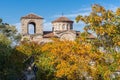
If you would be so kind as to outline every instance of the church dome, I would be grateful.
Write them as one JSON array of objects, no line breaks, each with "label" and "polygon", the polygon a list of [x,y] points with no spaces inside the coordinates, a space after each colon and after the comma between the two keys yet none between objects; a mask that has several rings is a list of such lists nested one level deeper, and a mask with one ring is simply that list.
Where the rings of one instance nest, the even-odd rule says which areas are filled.
[{"label": "church dome", "polygon": [[63,16],[56,19],[57,20],[52,21],[52,23],[59,22],[68,22],[72,23],[74,22],[66,17]]}]

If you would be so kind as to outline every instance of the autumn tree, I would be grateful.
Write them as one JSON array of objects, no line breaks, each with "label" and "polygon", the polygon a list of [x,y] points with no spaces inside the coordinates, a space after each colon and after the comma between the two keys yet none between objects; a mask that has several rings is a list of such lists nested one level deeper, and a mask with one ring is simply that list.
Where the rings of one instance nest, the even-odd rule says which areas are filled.
[{"label": "autumn tree", "polygon": [[120,34],[119,36],[120,32],[120,11],[119,7],[116,11],[116,12],[111,11],[113,10],[107,10],[103,7],[97,4],[94,4],[92,7],[92,12],[89,14],[91,15],[85,16],[80,15],[76,17],[76,21],[79,22],[79,21],[83,21],[86,25],[84,28],[85,31],[88,32],[92,32],[90,31],[95,32],[93,33],[97,35],[97,36],[96,40],[98,41],[94,44],[98,44],[97,46],[104,48],[104,49],[106,52],[107,53],[111,52],[109,51],[111,50],[116,51],[116,49],[120,48],[119,45],[120,47],[119,42],[120,44],[119,40],[120,42]]},{"label": "autumn tree", "polygon": [[[11,45],[15,42],[18,42],[20,40],[20,36],[17,32],[16,28],[13,26],[6,23],[4,23],[3,24],[2,19],[0,19],[0,79],[3,80],[9,80],[7,79],[11,80],[9,79],[15,80],[13,79],[17,76],[13,76],[16,75],[15,65],[14,64],[13,66],[13,61],[11,61],[10,57],[12,54],[14,49]],[[9,77],[14,77],[12,78]],[[14,68],[12,67],[14,66]]]},{"label": "autumn tree", "polygon": [[[92,40],[91,39],[92,47],[95,49],[93,50],[97,50],[103,53],[104,53],[102,59],[103,57],[105,61],[102,61],[102,64],[98,64],[98,66],[99,66],[97,70],[100,70],[100,73],[103,78],[104,79],[108,80],[112,79],[110,77],[111,74],[115,73],[115,72],[120,70],[119,67],[120,67],[119,64],[119,60],[118,56],[120,56],[119,54],[120,52],[120,47],[119,43],[120,39],[120,8],[117,9],[116,12],[114,12],[111,10],[107,10],[103,7],[97,4],[94,4],[92,7],[92,11],[88,16],[84,16],[80,15],[76,17],[76,21],[78,22],[80,21],[84,22],[86,26],[84,28],[85,32],[83,33],[86,34],[85,36],[88,34],[86,33],[92,32],[97,36],[96,39]],[[84,37],[80,37],[80,39],[82,38]],[[85,37],[84,39],[86,40]],[[102,50],[100,49],[103,48]],[[103,74],[104,73],[106,74]]]}]

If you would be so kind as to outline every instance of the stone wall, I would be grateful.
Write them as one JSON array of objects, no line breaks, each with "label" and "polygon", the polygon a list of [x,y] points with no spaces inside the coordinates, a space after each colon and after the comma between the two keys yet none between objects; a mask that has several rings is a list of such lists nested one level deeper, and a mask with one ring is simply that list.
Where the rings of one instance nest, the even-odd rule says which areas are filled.
[{"label": "stone wall", "polygon": [[21,19],[21,29],[22,33],[21,31],[22,35],[24,35],[28,34],[28,27],[29,23],[33,22],[34,24],[35,22],[35,29],[36,33],[34,34],[43,34],[43,20],[41,19]]}]

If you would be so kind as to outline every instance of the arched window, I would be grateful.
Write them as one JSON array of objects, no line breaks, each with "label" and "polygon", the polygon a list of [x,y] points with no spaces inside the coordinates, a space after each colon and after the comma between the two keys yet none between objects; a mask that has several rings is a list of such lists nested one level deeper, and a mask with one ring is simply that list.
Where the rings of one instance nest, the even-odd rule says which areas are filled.
[{"label": "arched window", "polygon": [[63,23],[62,30],[66,30],[66,25],[64,24]]},{"label": "arched window", "polygon": [[69,24],[67,24],[67,30],[69,30]]},{"label": "arched window", "polygon": [[54,31],[54,27],[52,27],[52,31]]},{"label": "arched window", "polygon": [[70,28],[72,31],[73,27],[73,24],[70,24]]},{"label": "arched window", "polygon": [[34,22],[30,22],[28,25],[28,34],[35,34],[36,32],[36,26]]}]

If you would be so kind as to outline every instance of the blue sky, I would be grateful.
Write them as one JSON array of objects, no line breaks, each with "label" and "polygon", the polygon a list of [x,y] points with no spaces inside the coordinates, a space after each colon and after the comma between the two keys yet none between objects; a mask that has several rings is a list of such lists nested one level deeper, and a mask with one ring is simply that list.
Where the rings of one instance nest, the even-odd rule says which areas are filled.
[{"label": "blue sky", "polygon": [[[116,8],[120,7],[120,0],[0,0],[0,18],[2,18],[4,22],[8,22],[7,23],[16,25],[19,30],[20,28],[20,20],[21,16],[24,16],[30,13],[34,13],[43,17],[44,17],[45,22],[44,25],[44,30],[51,30],[51,21],[52,21],[60,16],[61,16],[62,13],[64,13],[64,17],[65,16],[73,20],[74,20],[76,16],[80,14],[83,15],[87,15],[89,14],[91,9],[91,5],[97,3],[95,4],[99,4],[103,6],[108,9],[110,9],[114,11],[116,10]],[[79,23],[79,24],[74,23],[74,28],[75,30],[79,30],[82,31],[83,25],[83,23]]]}]

